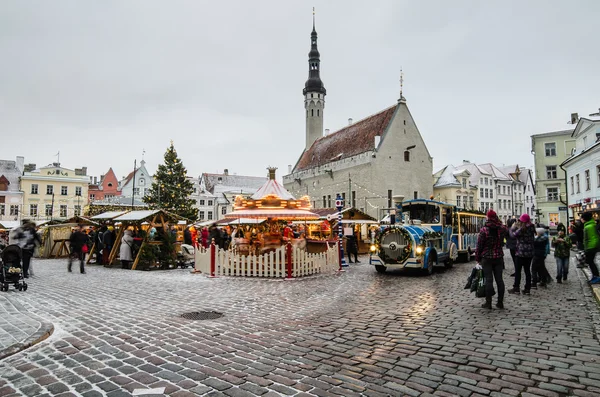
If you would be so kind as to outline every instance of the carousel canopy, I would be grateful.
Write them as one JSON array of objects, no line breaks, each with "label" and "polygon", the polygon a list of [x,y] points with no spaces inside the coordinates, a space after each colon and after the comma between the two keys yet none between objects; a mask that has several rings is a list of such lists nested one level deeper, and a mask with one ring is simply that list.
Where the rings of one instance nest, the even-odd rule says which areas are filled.
[{"label": "carousel canopy", "polygon": [[269,179],[252,197],[246,198],[238,195],[235,199],[233,212],[225,215],[226,218],[264,218],[287,219],[318,219],[318,215],[310,211],[311,206],[309,197],[305,196],[299,199],[295,199],[293,195],[278,183],[275,179],[275,167],[269,167]]},{"label": "carousel canopy", "polygon": [[249,209],[237,210],[225,215],[226,218],[264,218],[287,219],[317,219],[320,217],[311,211],[299,209],[287,209],[283,208],[279,209],[273,208],[258,208],[256,209]]}]

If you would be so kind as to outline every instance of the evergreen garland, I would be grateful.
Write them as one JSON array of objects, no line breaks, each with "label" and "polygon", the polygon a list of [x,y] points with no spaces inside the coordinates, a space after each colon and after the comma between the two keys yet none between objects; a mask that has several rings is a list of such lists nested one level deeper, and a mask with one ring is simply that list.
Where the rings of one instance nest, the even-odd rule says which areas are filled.
[{"label": "evergreen garland", "polygon": [[196,202],[191,196],[193,192],[193,183],[186,177],[187,171],[179,158],[172,142],[170,146],[165,153],[164,158],[164,164],[160,164],[154,177],[154,181],[143,201],[152,209],[163,209],[173,213],[179,216],[193,221],[197,220],[198,210],[195,206]]},{"label": "evergreen garland", "polygon": [[[400,226],[390,226],[377,233],[375,240],[375,244],[379,249],[379,256],[384,263],[403,263],[409,258],[412,251],[412,239],[410,235],[406,229]],[[381,242],[384,236],[391,233],[399,233],[408,243],[403,249],[398,251],[398,255],[394,258],[395,257],[389,257],[385,252],[385,248],[381,248]]]}]

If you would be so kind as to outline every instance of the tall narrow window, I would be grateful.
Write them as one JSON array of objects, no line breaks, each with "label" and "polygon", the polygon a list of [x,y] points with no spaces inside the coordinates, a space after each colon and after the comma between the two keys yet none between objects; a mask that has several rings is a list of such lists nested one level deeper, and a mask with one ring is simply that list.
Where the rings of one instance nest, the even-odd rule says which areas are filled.
[{"label": "tall narrow window", "polygon": [[320,111],[321,110],[317,109],[317,117],[321,116],[320,115]]},{"label": "tall narrow window", "polygon": [[60,217],[67,217],[68,212],[67,211],[67,205],[60,205]]},{"label": "tall narrow window", "polygon": [[578,173],[576,176],[576,193],[580,193],[580,177]]},{"label": "tall narrow window", "polygon": [[311,109],[311,117],[315,116],[314,115],[314,109]]},{"label": "tall narrow window", "polygon": [[414,191],[413,193],[413,197],[414,199],[418,199],[418,191]]},{"label": "tall narrow window", "polygon": [[570,177],[571,187],[571,194],[573,195],[575,193],[574,184],[574,177],[572,176]]},{"label": "tall narrow window", "polygon": [[391,208],[393,204],[392,203],[392,190],[388,190],[388,208]]},{"label": "tall narrow window", "polygon": [[405,162],[409,162],[410,160],[410,153],[408,150],[404,152],[404,160]]},{"label": "tall narrow window", "polygon": [[327,201],[328,203],[327,207],[330,208],[332,207],[331,196],[332,195],[328,195],[327,197]]},{"label": "tall narrow window", "polygon": [[352,201],[351,206],[355,208],[356,208],[356,193],[357,192],[353,191],[351,193],[351,199]]},{"label": "tall narrow window", "polygon": [[590,176],[590,172],[591,171],[587,170],[585,172],[586,192],[587,191],[591,190]]},{"label": "tall narrow window", "polygon": [[322,201],[323,199],[323,208],[327,208],[327,205],[326,196],[323,196]]},{"label": "tall narrow window", "polygon": [[552,142],[553,143],[545,143],[545,156],[547,157],[556,156],[556,143]]}]

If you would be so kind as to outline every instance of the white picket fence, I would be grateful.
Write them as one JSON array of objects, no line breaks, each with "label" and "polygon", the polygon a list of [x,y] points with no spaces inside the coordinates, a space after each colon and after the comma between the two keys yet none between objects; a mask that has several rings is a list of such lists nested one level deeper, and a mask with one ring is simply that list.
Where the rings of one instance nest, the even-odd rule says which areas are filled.
[{"label": "white picket fence", "polygon": [[[260,255],[240,255],[233,251],[215,248],[215,276],[232,276],[255,277],[284,278],[288,276],[286,246],[282,246],[276,250]],[[337,243],[328,247],[328,251],[321,253],[309,253],[299,248],[292,247],[291,277],[300,277],[323,273],[332,273],[339,269],[339,261],[338,248]],[[197,250],[195,256],[195,270],[208,275],[211,275],[211,249],[203,250]]]}]

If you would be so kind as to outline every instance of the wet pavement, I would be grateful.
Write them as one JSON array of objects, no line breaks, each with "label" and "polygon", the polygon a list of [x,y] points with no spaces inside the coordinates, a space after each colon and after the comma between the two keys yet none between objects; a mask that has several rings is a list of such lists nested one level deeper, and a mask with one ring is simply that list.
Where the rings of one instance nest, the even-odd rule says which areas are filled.
[{"label": "wet pavement", "polygon": [[[352,265],[346,273],[290,281],[278,280],[220,278],[212,279],[184,270],[142,272],[89,266],[85,275],[66,272],[66,260],[36,260],[36,277],[29,280],[29,291],[0,293],[0,310],[23,323],[21,330],[13,330],[16,339],[43,323],[55,327],[51,337],[0,361],[0,396],[128,396],[155,389],[156,395],[185,396],[199,395],[220,396],[398,396],[405,395],[480,396],[600,396],[600,344],[597,338],[598,308],[583,273],[573,266],[567,283],[533,291],[531,296],[506,295],[505,310],[482,310],[480,300],[463,288],[473,263],[462,264],[429,276],[399,273],[377,274],[362,257],[362,264]],[[224,314],[219,319],[195,321],[179,317],[185,312],[216,311]],[[505,280],[510,287],[512,266],[508,258]],[[545,261],[553,274],[553,257]]]}]

